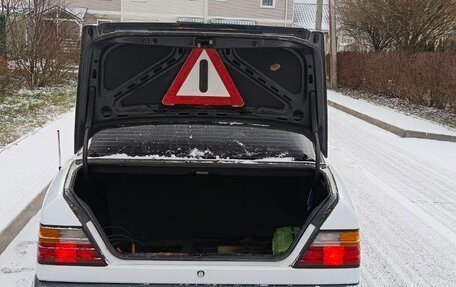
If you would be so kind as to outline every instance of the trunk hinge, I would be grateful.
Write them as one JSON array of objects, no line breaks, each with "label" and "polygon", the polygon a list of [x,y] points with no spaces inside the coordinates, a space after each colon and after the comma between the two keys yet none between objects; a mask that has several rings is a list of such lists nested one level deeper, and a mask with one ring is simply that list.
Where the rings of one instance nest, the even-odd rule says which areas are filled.
[{"label": "trunk hinge", "polygon": [[91,130],[92,128],[92,124],[94,108],[94,105],[96,93],[96,88],[92,86],[89,89],[87,105],[87,109],[85,124],[84,136],[84,140],[82,150],[83,173],[84,173],[86,180],[90,179],[89,178],[88,165],[88,148]]}]

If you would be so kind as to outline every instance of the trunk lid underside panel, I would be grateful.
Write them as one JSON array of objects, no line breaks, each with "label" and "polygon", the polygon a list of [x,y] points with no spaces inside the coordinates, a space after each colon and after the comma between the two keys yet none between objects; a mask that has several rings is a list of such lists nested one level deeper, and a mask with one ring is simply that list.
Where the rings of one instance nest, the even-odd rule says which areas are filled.
[{"label": "trunk lid underside panel", "polygon": [[[316,134],[323,154],[327,153],[327,128],[324,51],[322,34],[294,28],[249,27],[202,25],[114,23],[85,27],[83,33],[80,73],[77,103],[75,139],[75,153],[96,133],[106,128],[150,124],[202,124],[217,125],[221,122],[235,122],[246,125],[262,125],[274,129],[290,131],[304,135],[316,144]],[[195,48],[215,49],[244,102],[243,107],[185,105],[169,106],[162,104],[163,99],[188,57]]]}]

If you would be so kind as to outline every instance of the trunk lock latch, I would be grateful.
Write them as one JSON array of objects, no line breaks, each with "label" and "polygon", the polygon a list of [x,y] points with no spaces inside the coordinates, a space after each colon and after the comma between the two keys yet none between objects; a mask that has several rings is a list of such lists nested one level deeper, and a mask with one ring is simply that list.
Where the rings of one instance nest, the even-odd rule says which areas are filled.
[{"label": "trunk lock latch", "polygon": [[194,44],[197,48],[210,48],[215,46],[216,41],[214,39],[206,38],[197,38],[199,39],[195,39]]},{"label": "trunk lock latch", "polygon": [[205,272],[201,270],[200,269],[197,273],[197,275],[199,278],[203,278],[205,276]]}]

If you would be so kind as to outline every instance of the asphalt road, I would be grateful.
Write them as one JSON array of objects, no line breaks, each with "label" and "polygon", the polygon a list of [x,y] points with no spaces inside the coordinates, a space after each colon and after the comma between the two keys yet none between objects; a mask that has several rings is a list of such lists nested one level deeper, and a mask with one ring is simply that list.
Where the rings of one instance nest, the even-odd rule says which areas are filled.
[{"label": "asphalt road", "polygon": [[[330,152],[328,162],[341,176],[350,190],[360,218],[362,229],[363,256],[362,261],[362,286],[456,286],[456,144],[425,140],[403,139],[336,110],[330,108]],[[36,251],[36,234],[38,221],[35,216],[0,258],[0,285],[5,287],[14,286],[30,286],[34,273],[34,262]]]}]

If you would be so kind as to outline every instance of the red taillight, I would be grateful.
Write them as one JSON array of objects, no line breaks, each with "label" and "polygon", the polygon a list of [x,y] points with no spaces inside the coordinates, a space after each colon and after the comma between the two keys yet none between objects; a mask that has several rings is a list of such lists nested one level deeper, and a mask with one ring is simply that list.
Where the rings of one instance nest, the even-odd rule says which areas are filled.
[{"label": "red taillight", "polygon": [[40,231],[38,245],[38,263],[43,264],[78,265],[82,265],[105,266],[106,264],[101,256],[91,243],[81,228],[74,228],[52,227],[40,226]]},{"label": "red taillight", "polygon": [[300,257],[295,264],[294,267],[300,268],[313,267],[327,268],[348,267],[359,267],[360,263],[360,250],[359,231],[321,231],[310,246]]}]

